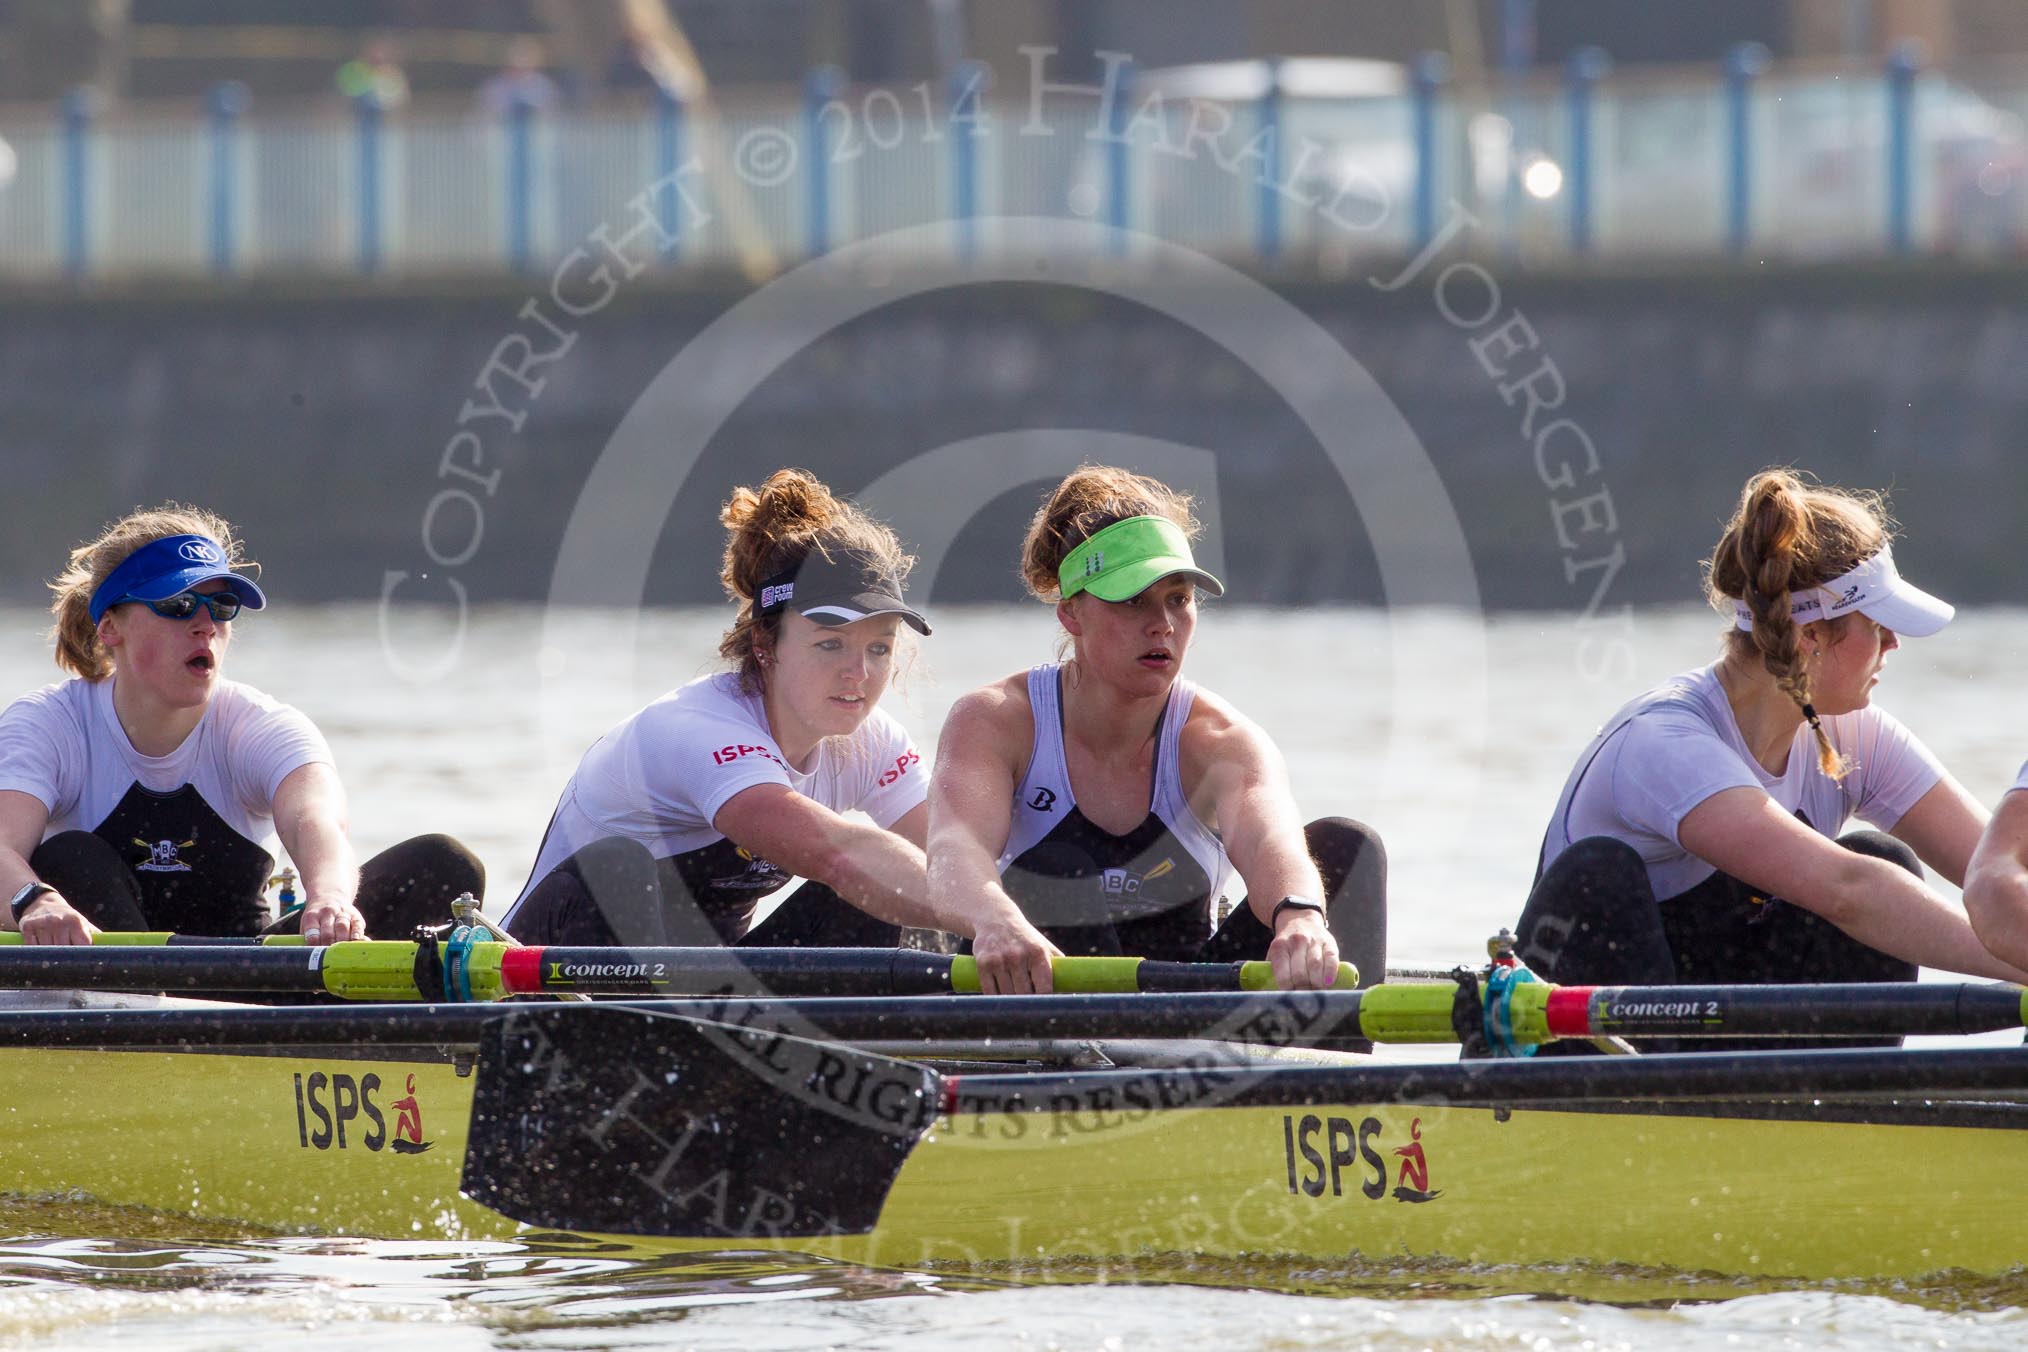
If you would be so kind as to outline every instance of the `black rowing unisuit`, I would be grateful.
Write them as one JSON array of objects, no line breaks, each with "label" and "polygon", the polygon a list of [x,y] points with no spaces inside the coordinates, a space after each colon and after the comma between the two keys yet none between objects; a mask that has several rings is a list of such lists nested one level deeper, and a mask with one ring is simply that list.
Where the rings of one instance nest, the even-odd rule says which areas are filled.
[{"label": "black rowing unisuit", "polygon": [[190,934],[243,935],[256,933],[267,920],[264,890],[274,862],[266,850],[230,828],[189,783],[171,792],[152,791],[135,782],[112,811],[92,832],[111,846],[132,872],[145,918],[151,928]]}]

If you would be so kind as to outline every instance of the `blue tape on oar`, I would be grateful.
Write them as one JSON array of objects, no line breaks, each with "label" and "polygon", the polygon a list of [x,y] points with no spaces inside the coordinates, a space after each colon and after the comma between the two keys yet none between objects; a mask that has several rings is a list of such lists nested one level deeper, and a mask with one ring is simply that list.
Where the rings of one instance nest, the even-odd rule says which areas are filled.
[{"label": "blue tape on oar", "polygon": [[1538,1049],[1535,1044],[1518,1042],[1513,1030],[1512,1002],[1514,987],[1537,982],[1537,976],[1525,967],[1495,963],[1488,978],[1483,1004],[1486,1038],[1494,1056],[1499,1058],[1528,1057],[1535,1055]]},{"label": "blue tape on oar", "polygon": [[443,947],[443,961],[448,995],[454,1002],[469,1003],[473,1000],[469,966],[474,940],[474,926],[460,925],[455,928]]}]

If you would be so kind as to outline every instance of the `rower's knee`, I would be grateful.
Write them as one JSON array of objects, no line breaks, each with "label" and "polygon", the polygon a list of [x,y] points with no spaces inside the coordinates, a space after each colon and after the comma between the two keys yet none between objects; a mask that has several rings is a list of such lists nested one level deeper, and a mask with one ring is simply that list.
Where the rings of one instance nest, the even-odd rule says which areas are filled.
[{"label": "rower's knee", "polygon": [[52,835],[36,846],[29,856],[30,867],[41,877],[47,877],[47,871],[78,867],[118,866],[123,872],[127,867],[112,845],[92,832],[81,830],[69,830]]},{"label": "rower's knee", "polygon": [[1623,841],[1598,835],[1572,842],[1547,866],[1533,888],[1516,926],[1516,951],[1521,960],[1538,973],[1561,981],[1645,981],[1669,979],[1660,974],[1673,970],[1651,884],[1639,853]]},{"label": "rower's knee", "polygon": [[1837,838],[1839,844],[1854,852],[1886,860],[1902,867],[1919,878],[1924,876],[1923,867],[1914,850],[1906,843],[1878,830],[1857,830]]},{"label": "rower's knee", "polygon": [[1339,815],[1312,820],[1305,826],[1305,840],[1311,854],[1327,877],[1334,872],[1346,872],[1355,866],[1377,868],[1384,874],[1386,866],[1386,850],[1378,831],[1362,822]]},{"label": "rower's knee", "polygon": [[1384,979],[1387,950],[1387,856],[1379,832],[1365,823],[1341,816],[1313,820],[1305,828],[1306,845],[1319,870],[1324,885],[1328,925],[1344,960],[1352,962],[1359,972],[1362,988]]},{"label": "rower's knee", "polygon": [[427,833],[403,840],[374,858],[394,886],[421,891],[448,902],[464,894],[483,900],[485,884],[484,866],[475,854],[455,837],[441,833]]},{"label": "rower's knee", "polygon": [[72,830],[58,833],[41,842],[29,855],[29,864],[38,879],[55,888],[78,911],[102,930],[144,930],[150,927],[142,909],[139,889],[132,868],[112,844],[90,831]]}]

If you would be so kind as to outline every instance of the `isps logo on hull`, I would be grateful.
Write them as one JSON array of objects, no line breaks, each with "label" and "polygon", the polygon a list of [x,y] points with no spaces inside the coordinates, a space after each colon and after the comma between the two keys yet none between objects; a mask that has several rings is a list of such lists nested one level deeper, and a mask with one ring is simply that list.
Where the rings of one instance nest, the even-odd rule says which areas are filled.
[{"label": "isps logo on hull", "polygon": [[[322,1151],[356,1147],[375,1152],[390,1148],[396,1154],[420,1154],[432,1148],[432,1142],[424,1137],[422,1116],[413,1073],[406,1076],[405,1095],[389,1104],[396,1116],[391,1140],[386,1119],[374,1096],[383,1090],[380,1075],[317,1071],[293,1074],[300,1147]],[[348,1124],[352,1124],[352,1135],[348,1141]],[[366,1125],[363,1131],[357,1125],[363,1120]]]},{"label": "isps logo on hull", "polygon": [[[1369,1116],[1356,1123],[1347,1117],[1308,1115],[1285,1115],[1281,1121],[1289,1194],[1342,1196],[1351,1182],[1367,1197],[1376,1200],[1389,1196],[1389,1165],[1381,1150],[1387,1149],[1380,1120]],[[1392,1199],[1406,1203],[1425,1203],[1442,1196],[1442,1189],[1432,1189],[1430,1168],[1422,1140],[1421,1117],[1411,1121],[1408,1143],[1390,1148],[1399,1164]]]}]

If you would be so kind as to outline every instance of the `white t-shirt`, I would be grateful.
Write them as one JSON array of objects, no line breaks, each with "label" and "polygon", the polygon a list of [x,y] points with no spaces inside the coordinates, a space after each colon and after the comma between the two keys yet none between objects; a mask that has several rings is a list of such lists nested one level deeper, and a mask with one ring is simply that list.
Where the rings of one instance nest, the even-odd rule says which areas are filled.
[{"label": "white t-shirt", "polygon": [[1683,818],[1695,807],[1721,791],[1739,787],[1758,788],[1824,836],[1835,838],[1851,816],[1887,831],[1943,776],[1943,768],[1929,750],[1891,715],[1873,706],[1821,719],[1832,746],[1855,767],[1843,780],[1834,780],[1820,769],[1815,736],[1806,724],[1797,730],[1783,774],[1769,774],[1750,754],[1713,666],[1688,672],[1640,696],[1617,712],[1585,751],[1566,784],[1543,844],[1544,867],[1573,841],[1597,835],[1624,841],[1640,853],[1658,901],[1678,896],[1717,872],[1713,865],[1683,850],[1677,837]]},{"label": "white t-shirt", "polygon": [[[927,777],[908,734],[892,716],[876,708],[851,736],[820,741],[805,772],[791,768],[769,730],[761,697],[742,692],[736,673],[702,676],[655,701],[607,733],[585,755],[561,795],[523,895],[567,857],[596,840],[620,835],[641,841],[658,859],[682,855],[724,838],[712,824],[719,810],[737,793],[760,784],[782,784],[834,811],[862,810],[880,827],[888,829],[927,798]],[[512,907],[501,923],[512,924]]]},{"label": "white t-shirt", "polygon": [[273,797],[286,775],[307,763],[333,763],[327,742],[305,715],[251,687],[222,680],[197,725],[174,751],[156,758],[137,752],[120,724],[112,702],[116,677],[98,681],[69,679],[20,696],[0,712],[0,789],[28,793],[50,810],[43,838],[71,829],[95,830],[135,785],[164,794],[189,785],[232,830],[263,846],[273,837]]}]

